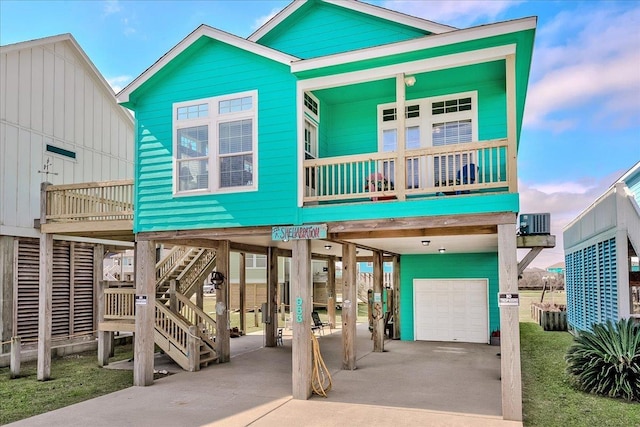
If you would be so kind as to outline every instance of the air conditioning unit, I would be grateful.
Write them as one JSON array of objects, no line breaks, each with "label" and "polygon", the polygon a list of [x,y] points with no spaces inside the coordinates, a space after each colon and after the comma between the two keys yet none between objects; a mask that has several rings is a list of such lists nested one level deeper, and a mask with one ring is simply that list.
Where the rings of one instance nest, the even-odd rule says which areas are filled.
[{"label": "air conditioning unit", "polygon": [[519,235],[550,235],[550,213],[535,213],[533,214],[521,214],[519,222]]}]

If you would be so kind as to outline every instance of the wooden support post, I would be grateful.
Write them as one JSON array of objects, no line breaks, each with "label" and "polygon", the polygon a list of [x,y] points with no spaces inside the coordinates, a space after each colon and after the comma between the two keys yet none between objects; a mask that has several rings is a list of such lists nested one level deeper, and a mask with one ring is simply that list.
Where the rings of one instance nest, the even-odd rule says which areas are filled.
[{"label": "wooden support post", "polygon": [[52,278],[53,272],[53,236],[50,234],[42,234],[40,238],[39,297],[38,347],[37,374],[37,379],[41,381],[49,380],[51,372],[51,345],[52,323],[52,294],[53,282]]},{"label": "wooden support post", "polygon": [[11,236],[0,236],[0,344],[0,353],[6,353],[10,351],[10,344],[8,343],[14,335],[14,317],[14,302],[17,307],[17,302],[14,297],[17,293],[18,239]]},{"label": "wooden support post", "polygon": [[312,389],[311,385],[312,375],[311,320],[311,314],[313,310],[311,289],[312,283],[311,254],[311,242],[307,240],[294,240],[292,247],[291,279],[292,289],[292,307],[291,311],[293,332],[292,347],[292,371],[293,399],[307,400],[311,395]]},{"label": "wooden support post", "polygon": [[204,293],[202,283],[200,283],[196,288],[196,306],[202,310],[203,309],[204,297]]},{"label": "wooden support post", "polygon": [[373,251],[373,299],[373,352],[384,352],[384,321],[383,298],[383,254],[379,251]]},{"label": "wooden support post", "polygon": [[278,261],[277,252],[274,247],[269,247],[267,255],[267,321],[265,325],[265,347],[277,347],[277,331],[278,327],[277,308],[278,267]]},{"label": "wooden support post", "polygon": [[344,244],[342,248],[343,256],[343,262],[342,325],[343,363],[343,369],[348,370],[352,370],[356,369],[356,337],[357,333],[356,326],[358,305],[357,294],[357,271],[356,248],[355,244]]},{"label": "wooden support post", "polygon": [[[502,413],[505,420],[522,421],[522,398],[519,325],[519,306],[501,306],[500,310],[501,354]],[[498,231],[499,293],[518,293],[517,269],[518,265],[516,253],[516,228],[515,224],[498,224]]]},{"label": "wooden support post", "polygon": [[327,312],[331,329],[336,327],[336,288],[335,265],[335,257],[331,257],[327,262],[327,276],[328,298],[327,305],[328,303]]},{"label": "wooden support post", "polygon": [[[98,344],[97,357],[99,366],[108,366],[111,346],[111,334],[107,331],[98,330]],[[97,321],[99,326],[104,321],[105,305],[105,300],[104,291],[108,284],[106,281],[99,281],[97,295]]]},{"label": "wooden support post", "polygon": [[216,314],[217,334],[215,343],[218,356],[218,363],[225,363],[230,361],[230,344],[229,305],[230,269],[230,242],[227,240],[221,240],[219,244],[217,251],[216,259],[217,263],[216,270],[221,273],[225,279],[219,289],[216,290]]},{"label": "wooden support post", "polygon": [[136,288],[134,363],[133,382],[134,386],[147,386],[153,384],[154,362],[155,307],[155,276],[156,254],[154,241],[137,241],[135,245],[135,259],[134,263]]},{"label": "wooden support post", "polygon": [[286,318],[285,317],[286,307],[284,302],[281,302],[280,305],[280,320],[284,322]]},{"label": "wooden support post", "polygon": [[189,371],[191,372],[198,371],[200,367],[199,348],[199,339],[197,336],[197,329],[195,325],[189,325],[189,333],[187,337],[187,351]]},{"label": "wooden support post", "polygon": [[240,330],[246,333],[246,253],[240,252],[239,263],[239,295],[240,317]]},{"label": "wooden support post", "polygon": [[400,323],[401,319],[400,314],[400,282],[401,278],[400,271],[400,255],[393,256],[393,296],[394,294],[393,303],[393,339],[400,339],[401,334],[400,331]]},{"label": "wooden support post", "polygon": [[406,99],[405,75],[401,73],[396,75],[396,92],[397,132],[396,136],[397,142],[397,158],[395,164],[395,188],[398,200],[406,200],[405,192],[406,184],[406,163],[405,159],[406,139],[405,129],[406,117],[405,109]]},{"label": "wooden support post", "polygon": [[254,311],[253,309],[254,315],[254,327],[258,327],[259,325],[259,319],[258,310],[257,306],[254,306]]},{"label": "wooden support post", "polygon": [[11,342],[10,365],[10,376],[12,379],[20,376],[21,354],[21,337],[12,337]]},{"label": "wooden support post", "polygon": [[170,283],[169,288],[169,310],[175,313],[178,309],[176,293],[177,291],[177,282],[175,279],[171,279],[169,283]]}]

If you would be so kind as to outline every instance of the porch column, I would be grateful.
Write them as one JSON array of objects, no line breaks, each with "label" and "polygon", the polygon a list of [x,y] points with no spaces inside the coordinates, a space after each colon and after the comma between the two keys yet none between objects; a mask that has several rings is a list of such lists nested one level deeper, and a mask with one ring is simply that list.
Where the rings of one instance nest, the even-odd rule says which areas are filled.
[{"label": "porch column", "polygon": [[[520,352],[519,317],[519,306],[501,306],[500,310],[501,354],[502,415],[505,420],[522,421],[522,398]],[[518,266],[516,252],[516,224],[498,224],[498,254],[499,276],[499,293],[518,293],[517,270]]]},{"label": "porch column", "polygon": [[517,181],[517,113],[516,90],[516,82],[515,55],[511,54],[506,56],[505,65],[506,63],[506,86],[507,108],[507,140],[508,149],[507,166],[508,164],[507,175],[509,188],[509,192],[514,193],[518,192]]},{"label": "porch column", "polygon": [[[52,278],[53,272],[53,235],[44,233],[40,237],[39,266],[39,295],[38,328],[37,361],[37,379],[41,381],[50,379],[51,365],[51,345],[52,323],[52,292],[53,282]],[[41,183],[40,194],[40,221],[41,225],[46,223],[47,203],[46,190],[50,183],[45,182]]]},{"label": "porch column", "polygon": [[14,334],[14,315],[13,310],[14,298],[18,298],[14,293],[14,287],[17,291],[17,276],[18,239],[11,236],[0,236],[0,343],[5,343],[0,346],[0,353],[8,353],[12,350],[10,342]]},{"label": "porch column", "polygon": [[328,289],[327,312],[331,328],[335,328],[336,324],[336,289],[335,266],[335,257],[330,257],[327,263],[327,285]]},{"label": "porch column", "polygon": [[396,94],[397,140],[397,156],[395,164],[395,189],[398,200],[405,200],[406,177],[405,146],[406,148],[405,121],[406,120],[405,111],[406,98],[405,77],[404,72],[396,75]]},{"label": "porch column", "polygon": [[342,325],[343,365],[343,369],[348,370],[356,370],[356,340],[357,332],[356,327],[358,302],[357,299],[357,274],[356,245],[347,243],[342,246],[343,262]]},{"label": "porch column", "polygon": [[135,243],[135,252],[134,257],[136,294],[134,354],[134,372],[133,385],[138,386],[147,386],[153,384],[154,360],[155,301],[155,273],[156,257],[155,242],[151,240],[147,241],[142,240]]},{"label": "porch column", "polygon": [[311,257],[311,240],[294,240],[292,247],[291,278],[292,304],[291,312],[293,333],[292,346],[292,393],[294,399],[305,400],[311,396],[312,365],[311,330],[312,297],[311,292],[312,280]]},{"label": "porch column", "polygon": [[383,299],[383,260],[382,252],[378,251],[373,251],[373,305],[372,309],[373,325],[373,329],[372,333],[373,337],[373,352],[384,352],[384,322]]},{"label": "porch column", "polygon": [[394,297],[393,304],[393,335],[394,339],[400,339],[401,335],[400,330],[400,323],[401,319],[400,314],[400,277],[401,279],[400,271],[400,256],[396,254],[393,258],[393,293]]},{"label": "porch column", "polygon": [[265,347],[277,347],[277,341],[278,318],[277,313],[278,303],[277,299],[278,277],[278,258],[276,248],[272,247],[269,247],[267,253],[267,323],[265,323]]},{"label": "porch column", "polygon": [[239,296],[240,318],[240,330],[246,333],[246,253],[242,252],[239,255]]},{"label": "porch column", "polygon": [[216,316],[217,332],[215,344],[219,363],[225,363],[230,361],[230,338],[228,306],[229,305],[230,267],[230,243],[227,239],[219,242],[216,257],[216,270],[222,274],[225,279],[219,289],[216,289]]}]

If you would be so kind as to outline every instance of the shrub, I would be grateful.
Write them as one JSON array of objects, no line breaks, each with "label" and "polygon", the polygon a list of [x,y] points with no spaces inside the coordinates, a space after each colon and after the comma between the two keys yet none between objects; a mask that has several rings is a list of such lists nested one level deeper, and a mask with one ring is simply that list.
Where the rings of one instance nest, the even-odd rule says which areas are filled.
[{"label": "shrub", "polygon": [[594,324],[591,331],[583,331],[575,338],[574,343],[569,349],[565,358],[568,364],[567,370],[577,381],[580,388],[587,392],[629,400],[640,400],[640,325],[635,323],[633,319],[623,319],[615,323],[609,320],[604,324]]}]

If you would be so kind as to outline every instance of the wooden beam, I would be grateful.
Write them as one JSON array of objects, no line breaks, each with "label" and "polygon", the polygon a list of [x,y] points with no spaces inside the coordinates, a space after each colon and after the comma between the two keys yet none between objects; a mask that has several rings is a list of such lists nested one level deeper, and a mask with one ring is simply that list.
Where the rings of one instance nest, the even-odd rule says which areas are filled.
[{"label": "wooden beam", "polygon": [[533,247],[518,264],[518,276],[522,275],[527,266],[532,262],[543,249],[543,247]]},{"label": "wooden beam", "polygon": [[133,382],[134,386],[148,386],[153,384],[154,362],[155,308],[155,278],[156,254],[154,241],[138,240],[135,245],[134,259],[136,294],[136,298],[140,298],[140,301],[136,301],[135,320],[134,363]]},{"label": "wooden beam", "polygon": [[327,262],[327,279],[328,301],[327,312],[331,328],[335,328],[336,322],[336,279],[336,270],[335,265],[336,261],[335,257],[331,257]]},{"label": "wooden beam", "polygon": [[229,298],[230,276],[230,242],[227,240],[220,240],[216,255],[216,271],[221,272],[225,279],[219,289],[216,289],[216,321],[217,327],[216,348],[219,363],[225,363],[230,361],[230,341],[229,318]]},{"label": "wooden beam", "polygon": [[311,254],[311,242],[307,240],[297,240],[292,242],[293,252],[291,265],[292,307],[291,313],[293,333],[292,346],[292,393],[294,399],[305,400],[311,396],[312,364],[311,341],[311,313],[313,309],[311,289],[312,283]]},{"label": "wooden beam", "polygon": [[265,324],[265,347],[277,347],[277,334],[278,324],[277,309],[278,303],[277,299],[278,277],[278,259],[276,251],[270,247],[267,256],[267,321]]},{"label": "wooden beam", "polygon": [[544,248],[554,248],[556,245],[556,235],[519,235],[516,240],[518,249],[539,247]]},{"label": "wooden beam", "polygon": [[186,239],[197,239],[228,240],[239,237],[271,236],[271,227],[261,226],[257,227],[244,227],[216,228],[185,230],[147,232],[139,233],[137,238],[151,239],[161,241],[166,241]]},{"label": "wooden beam", "polygon": [[478,226],[442,227],[407,229],[383,230],[374,230],[354,232],[348,232],[331,234],[332,238],[340,239],[344,240],[349,239],[388,238],[413,237],[444,236],[467,235],[476,235],[497,234],[497,225],[480,225]]},{"label": "wooden beam", "polygon": [[37,374],[37,379],[41,381],[49,380],[51,373],[51,345],[52,323],[52,294],[53,282],[52,278],[53,272],[53,235],[49,234],[42,234],[40,238],[39,269],[39,304],[38,317]]},{"label": "wooden beam", "polygon": [[133,239],[133,220],[116,220],[94,221],[57,222],[43,223],[41,219],[41,232],[55,234],[66,234],[74,232],[82,235],[103,232],[110,234],[116,231],[126,231],[126,235],[130,234]]},{"label": "wooden beam", "polygon": [[358,301],[357,298],[357,277],[356,246],[353,244],[347,244],[342,247],[343,257],[343,288],[342,297],[343,301],[342,308],[342,333],[343,355],[343,369],[348,370],[356,370],[356,339],[357,333],[356,329]]},{"label": "wooden beam", "polygon": [[[522,421],[522,397],[520,351],[519,326],[519,306],[501,306],[500,311],[501,354],[502,413],[505,420]],[[499,293],[518,293],[518,283],[516,247],[516,229],[515,224],[502,224],[498,226],[498,243]]]},{"label": "wooden beam", "polygon": [[373,352],[384,352],[384,325],[383,294],[383,273],[382,252],[376,251],[373,255],[373,305],[372,309],[373,329],[372,333],[373,337]]},{"label": "wooden beam", "polygon": [[239,258],[239,295],[240,317],[240,330],[246,333],[246,253],[240,251]]},{"label": "wooden beam", "polygon": [[329,238],[333,240],[335,236],[342,238],[342,233],[353,232],[363,232],[381,230],[404,230],[459,227],[494,226],[500,224],[505,224],[514,223],[516,214],[512,212],[503,212],[499,213],[445,216],[418,217],[398,218],[353,221],[334,223],[327,223]]}]

